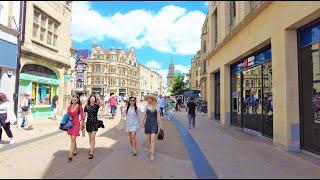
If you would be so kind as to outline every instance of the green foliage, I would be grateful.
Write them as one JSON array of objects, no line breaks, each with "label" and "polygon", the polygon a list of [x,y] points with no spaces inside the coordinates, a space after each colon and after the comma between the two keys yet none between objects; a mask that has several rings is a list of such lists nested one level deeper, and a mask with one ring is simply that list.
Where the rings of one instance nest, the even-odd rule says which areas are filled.
[{"label": "green foliage", "polygon": [[184,75],[181,73],[176,73],[173,78],[172,81],[172,86],[170,88],[171,95],[178,95],[183,94],[186,89],[186,83],[184,81]]}]

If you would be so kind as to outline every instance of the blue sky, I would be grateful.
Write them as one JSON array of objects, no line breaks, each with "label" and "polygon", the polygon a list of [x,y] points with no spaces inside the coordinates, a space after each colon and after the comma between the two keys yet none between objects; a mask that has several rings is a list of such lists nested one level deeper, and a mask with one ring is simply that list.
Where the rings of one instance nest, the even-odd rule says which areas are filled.
[{"label": "blue sky", "polygon": [[145,1],[113,1],[105,2],[101,1],[81,2],[73,1],[72,28],[72,34],[73,46],[77,49],[91,49],[92,43],[95,42],[100,45],[105,49],[113,48],[121,48],[128,50],[131,46],[135,46],[138,62],[152,68],[165,77],[170,61],[171,53],[177,70],[185,72],[190,68],[191,59],[196,52],[200,47],[200,38],[202,25],[207,11],[207,3],[204,1],[155,1],[151,2]]}]

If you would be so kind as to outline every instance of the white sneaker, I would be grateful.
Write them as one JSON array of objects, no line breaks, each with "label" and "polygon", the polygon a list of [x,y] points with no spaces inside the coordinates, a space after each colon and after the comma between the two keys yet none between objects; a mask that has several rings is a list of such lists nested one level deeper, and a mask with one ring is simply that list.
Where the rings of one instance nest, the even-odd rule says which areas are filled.
[{"label": "white sneaker", "polygon": [[13,144],[14,143],[14,139],[10,139],[10,140],[9,144]]},{"label": "white sneaker", "polygon": [[154,155],[151,155],[150,160],[154,161],[152,160],[154,160]]}]

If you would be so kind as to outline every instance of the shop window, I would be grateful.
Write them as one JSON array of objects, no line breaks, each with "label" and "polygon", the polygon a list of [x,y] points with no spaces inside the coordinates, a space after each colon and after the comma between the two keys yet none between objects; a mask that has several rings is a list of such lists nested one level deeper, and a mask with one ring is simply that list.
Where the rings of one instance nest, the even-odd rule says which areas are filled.
[{"label": "shop window", "polygon": [[35,105],[49,105],[51,104],[52,92],[52,86],[50,85],[38,83],[32,83],[32,92],[31,96],[32,100]]}]

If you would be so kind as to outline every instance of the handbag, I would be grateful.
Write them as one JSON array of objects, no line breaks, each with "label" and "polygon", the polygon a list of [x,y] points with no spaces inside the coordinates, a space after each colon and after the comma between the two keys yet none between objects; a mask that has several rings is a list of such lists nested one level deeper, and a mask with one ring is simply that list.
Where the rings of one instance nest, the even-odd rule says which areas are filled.
[{"label": "handbag", "polygon": [[67,131],[73,127],[73,124],[71,120],[70,119],[71,116],[68,114],[66,114],[62,116],[60,123],[59,129],[66,131]]},{"label": "handbag", "polygon": [[160,133],[159,131],[157,139],[159,140],[163,140],[164,138],[164,133],[163,129],[160,129]]},{"label": "handbag", "polygon": [[105,128],[105,127],[102,120],[98,120],[98,128]]}]

